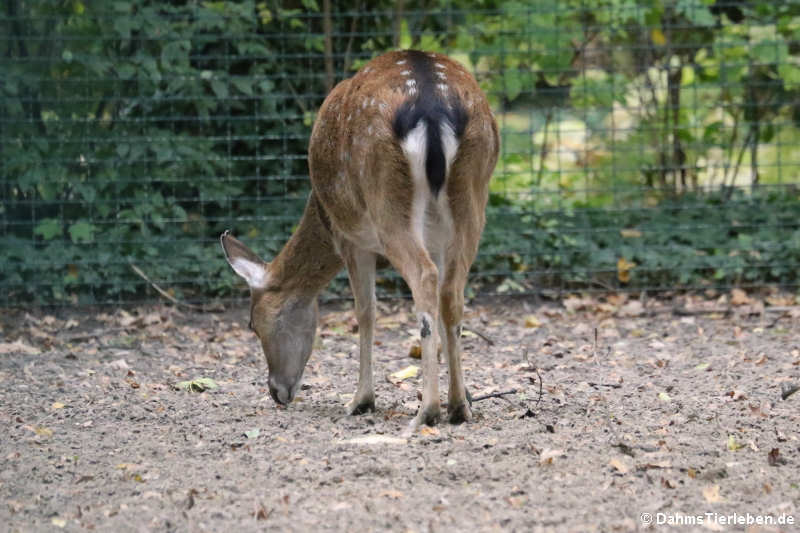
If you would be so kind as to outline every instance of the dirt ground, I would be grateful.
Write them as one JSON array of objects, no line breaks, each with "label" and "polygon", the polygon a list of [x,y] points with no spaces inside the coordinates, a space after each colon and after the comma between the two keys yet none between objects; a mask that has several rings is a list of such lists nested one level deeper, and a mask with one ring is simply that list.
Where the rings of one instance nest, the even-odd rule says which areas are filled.
[{"label": "dirt ground", "polygon": [[[4,311],[0,320],[0,465],[0,529],[8,531],[371,531],[571,531],[698,530],[797,531],[800,513],[800,395],[791,392],[800,382],[800,317],[794,297],[756,296],[738,293],[641,301],[619,296],[542,301],[507,298],[471,302],[466,322],[464,365],[466,382],[474,397],[516,389],[515,393],[474,402],[472,423],[425,428],[406,441],[399,437],[417,409],[421,377],[390,376],[420,362],[408,356],[418,332],[408,301],[381,301],[375,351],[378,412],[354,417],[343,415],[343,407],[356,388],[358,329],[346,302],[323,306],[317,346],[305,373],[303,390],[288,408],[277,407],[268,394],[266,365],[254,335],[247,330],[246,307],[219,313],[190,313],[166,306],[135,309],[64,309],[58,312]],[[175,389],[177,383],[209,377],[219,388],[198,392]],[[441,365],[441,389],[446,402],[446,364]]]}]

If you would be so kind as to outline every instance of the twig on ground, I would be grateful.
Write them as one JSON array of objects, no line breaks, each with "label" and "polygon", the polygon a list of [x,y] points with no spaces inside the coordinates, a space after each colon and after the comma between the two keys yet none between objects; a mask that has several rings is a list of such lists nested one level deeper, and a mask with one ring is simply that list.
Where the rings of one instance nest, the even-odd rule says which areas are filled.
[{"label": "twig on ground", "polygon": [[606,387],[618,389],[622,387],[622,384],[606,383],[588,382],[589,385],[596,388],[597,387]]},{"label": "twig on ground", "polygon": [[153,281],[139,268],[134,263],[130,263],[131,269],[152,286],[156,291],[171,302],[178,306],[198,311],[207,311],[211,310],[205,306],[200,306],[181,301],[170,294]]},{"label": "twig on ground", "polygon": [[[542,378],[537,366],[532,364],[529,360],[528,355],[528,348],[526,347],[523,353],[523,357],[525,361],[528,366],[528,370],[535,372],[538,380],[539,386],[539,392],[535,406],[535,408],[538,408],[540,402],[543,394],[543,383]],[[529,408],[528,412],[532,413]]]},{"label": "twig on ground", "polygon": [[511,390],[499,392],[492,393],[472,398],[472,403],[476,402],[481,401],[492,398],[500,398],[504,396],[517,393],[517,389],[511,389]]},{"label": "twig on ground", "polygon": [[471,327],[462,325],[462,329],[466,331],[470,332],[476,335],[485,341],[491,346],[495,345],[495,341],[481,331]]}]

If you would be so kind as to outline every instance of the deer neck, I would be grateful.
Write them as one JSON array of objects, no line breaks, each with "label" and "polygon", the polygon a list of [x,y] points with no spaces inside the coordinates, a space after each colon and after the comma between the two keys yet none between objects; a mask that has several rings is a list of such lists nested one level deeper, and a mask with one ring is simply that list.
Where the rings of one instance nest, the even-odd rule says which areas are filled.
[{"label": "deer neck", "polygon": [[306,205],[303,216],[296,230],[278,254],[270,264],[270,285],[277,287],[282,292],[302,298],[314,298],[343,267],[343,262],[336,250],[327,215],[312,191]]}]

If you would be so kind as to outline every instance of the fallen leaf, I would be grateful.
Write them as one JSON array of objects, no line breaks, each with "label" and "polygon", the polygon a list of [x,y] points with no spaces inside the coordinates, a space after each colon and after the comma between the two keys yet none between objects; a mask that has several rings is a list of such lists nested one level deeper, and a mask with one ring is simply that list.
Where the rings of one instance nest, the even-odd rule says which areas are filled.
[{"label": "fallen leaf", "polygon": [[588,299],[579,298],[574,296],[570,296],[562,301],[563,306],[567,309],[568,312],[573,313],[577,311],[591,307],[594,302],[587,298]]},{"label": "fallen leaf", "polygon": [[59,528],[63,528],[67,525],[67,520],[59,517],[53,517],[51,520],[52,525],[53,525]]},{"label": "fallen leaf", "polygon": [[731,294],[730,301],[731,305],[737,306],[746,305],[752,303],[752,299],[747,296],[746,292],[739,288],[735,288],[731,290]]},{"label": "fallen leaf", "polygon": [[260,429],[256,428],[257,429],[253,429],[245,431],[244,434],[248,439],[253,439],[257,438],[260,434]]},{"label": "fallen leaf", "polygon": [[127,362],[123,359],[119,359],[107,363],[108,367],[113,369],[126,370],[126,371],[130,369],[130,367]]},{"label": "fallen leaf", "polygon": [[38,427],[33,428],[33,430],[36,434],[37,435],[43,437],[51,437],[53,434],[53,430],[50,429],[46,427],[40,426],[36,426]]},{"label": "fallen leaf", "polygon": [[608,464],[622,474],[625,474],[629,472],[629,467],[623,462],[617,458],[612,458]]},{"label": "fallen leaf", "polygon": [[440,432],[438,428],[425,425],[426,426],[422,426],[419,433],[422,435],[427,436],[439,436]]},{"label": "fallen leaf", "polygon": [[768,464],[771,466],[776,467],[787,463],[786,459],[782,457],[778,448],[773,448],[768,454]]},{"label": "fallen leaf", "polygon": [[414,365],[410,365],[403,369],[390,374],[387,378],[391,383],[398,383],[406,379],[412,378],[417,376],[420,368]]},{"label": "fallen leaf", "polygon": [[658,398],[662,401],[666,402],[670,402],[671,400],[671,398],[668,393],[664,392],[661,392],[658,394]]},{"label": "fallen leaf", "polygon": [[214,380],[210,378],[197,378],[199,379],[179,382],[173,386],[178,390],[183,390],[191,392],[203,392],[207,390],[217,389],[219,387]]},{"label": "fallen leaf", "polygon": [[408,355],[412,358],[417,359],[421,359],[422,352],[421,351],[421,347],[419,344],[415,344],[410,347]]},{"label": "fallen leaf", "polygon": [[64,408],[65,406],[63,403],[59,402],[54,402],[51,406],[52,409],[55,410]]},{"label": "fallen leaf", "polygon": [[42,352],[38,349],[28,345],[19,340],[12,343],[0,343],[0,355],[5,354],[13,353],[17,353],[21,352],[30,355],[36,355]]},{"label": "fallen leaf", "polygon": [[719,485],[711,485],[703,488],[702,493],[706,501],[710,503],[718,503],[723,501],[723,499],[719,493],[720,489]]},{"label": "fallen leaf", "polygon": [[526,328],[537,328],[541,326],[541,321],[534,315],[529,315],[525,317],[525,322],[524,324]]},{"label": "fallen leaf", "polygon": [[540,454],[539,461],[540,465],[552,464],[554,459],[562,455],[564,450],[556,449],[544,449]]},{"label": "fallen leaf", "polygon": [[727,443],[727,448],[731,451],[736,451],[746,446],[736,441],[735,437],[733,435],[729,435]]},{"label": "fallen leaf", "polygon": [[638,300],[631,300],[621,307],[618,312],[618,315],[622,317],[636,317],[640,316],[644,314],[644,307],[642,303]]}]

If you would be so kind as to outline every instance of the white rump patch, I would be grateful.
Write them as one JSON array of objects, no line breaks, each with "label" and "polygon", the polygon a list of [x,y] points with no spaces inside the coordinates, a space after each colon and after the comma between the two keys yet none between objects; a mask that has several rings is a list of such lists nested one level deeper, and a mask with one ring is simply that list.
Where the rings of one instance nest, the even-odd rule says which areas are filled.
[{"label": "white rump patch", "polygon": [[266,288],[269,277],[269,274],[262,264],[255,263],[243,258],[235,258],[229,263],[236,273],[247,281],[248,285],[253,288]]},{"label": "white rump patch", "polygon": [[450,124],[446,122],[442,122],[440,125],[440,133],[446,164],[446,175],[449,175],[451,165],[455,157],[458,147],[458,141],[454,131]]},{"label": "white rump patch", "polygon": [[425,120],[420,120],[414,128],[410,130],[401,144],[404,154],[408,160],[414,187],[414,195],[412,203],[412,230],[419,243],[425,243],[425,211],[430,188],[427,183],[425,164],[427,153],[427,126]]}]

